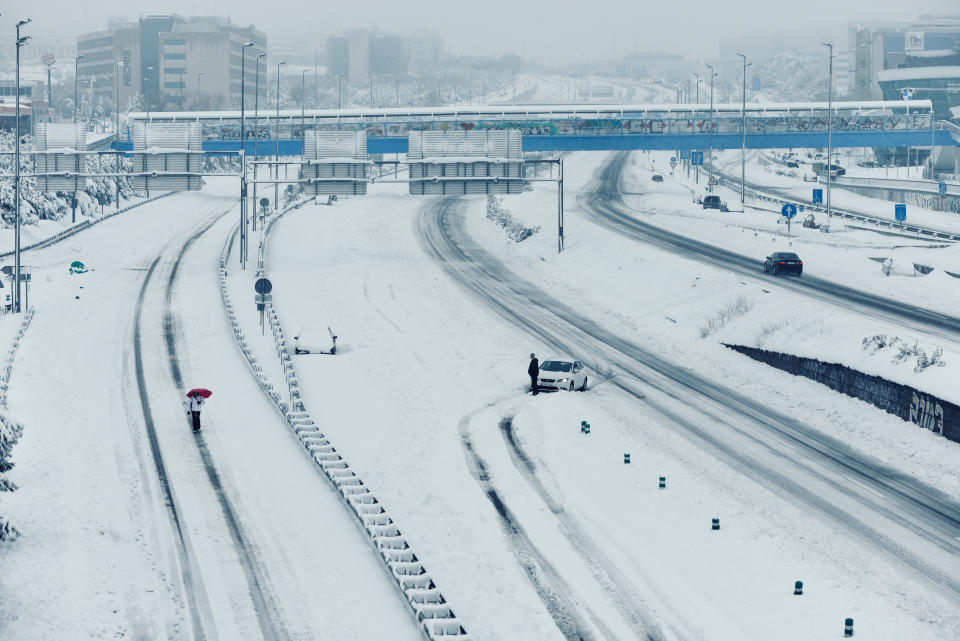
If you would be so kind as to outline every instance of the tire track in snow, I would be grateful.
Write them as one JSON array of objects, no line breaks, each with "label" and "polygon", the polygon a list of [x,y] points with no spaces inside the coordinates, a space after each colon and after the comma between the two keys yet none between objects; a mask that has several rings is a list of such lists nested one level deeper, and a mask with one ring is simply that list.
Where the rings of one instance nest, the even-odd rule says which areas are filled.
[{"label": "tire track in snow", "polygon": [[193,562],[187,535],[184,530],[169,481],[159,444],[147,390],[143,363],[142,342],[142,315],[144,299],[152,277],[161,258],[159,254],[151,264],[144,278],[135,307],[134,334],[134,356],[137,387],[148,440],[153,461],[168,514],[177,536],[176,552],[179,561],[181,578],[187,602],[194,639],[198,641],[207,639],[201,619],[201,610],[210,622],[212,618],[201,576]]},{"label": "tire track in snow", "polygon": [[[462,229],[462,215],[454,198],[433,201],[423,208],[416,224],[423,249],[486,308],[561,352],[587,352],[607,360],[656,393],[655,399],[647,392],[644,403],[737,470],[744,471],[769,490],[842,527],[875,548],[902,563],[944,597],[960,603],[960,568],[956,562],[960,529],[960,505],[936,489],[864,457],[850,447],[717,382],[701,376],[604,329],[508,270],[496,258],[477,246]],[[635,386],[617,376],[613,383],[631,395],[642,394]]]},{"label": "tire track in snow", "polygon": [[558,629],[568,641],[598,641],[592,632],[592,627],[580,616],[581,611],[589,612],[593,623],[600,629],[604,639],[612,641],[616,638],[600,619],[590,609],[588,605],[574,600],[574,592],[564,579],[560,577],[553,566],[539,551],[499,494],[491,479],[488,466],[474,448],[469,429],[472,420],[479,410],[463,417],[457,427],[469,470],[494,508],[510,541],[513,552]]},{"label": "tire track in snow", "polygon": [[[203,434],[199,432],[194,435],[204,468],[231,536],[233,547],[243,571],[262,636],[268,640],[287,639],[288,635],[281,622],[276,620],[273,614],[277,609],[275,599],[269,594],[260,577],[266,575],[251,550],[232,505],[224,490],[220,477]],[[232,203],[226,210],[217,215],[186,241],[180,249],[171,269],[164,293],[163,317],[164,335],[171,375],[175,386],[179,391],[184,388],[176,346],[176,333],[177,321],[172,309],[172,297],[182,259],[191,246],[232,208]]]},{"label": "tire track in snow", "polygon": [[499,422],[500,433],[509,451],[514,466],[527,483],[561,523],[561,532],[614,602],[624,619],[635,628],[645,631],[647,641],[660,641],[666,638],[684,640],[674,629],[670,637],[665,636],[660,626],[642,606],[644,600],[631,582],[616,565],[583,529],[575,517],[568,513],[559,502],[555,500],[539,478],[535,464],[519,443],[513,428],[513,416],[504,416]]}]

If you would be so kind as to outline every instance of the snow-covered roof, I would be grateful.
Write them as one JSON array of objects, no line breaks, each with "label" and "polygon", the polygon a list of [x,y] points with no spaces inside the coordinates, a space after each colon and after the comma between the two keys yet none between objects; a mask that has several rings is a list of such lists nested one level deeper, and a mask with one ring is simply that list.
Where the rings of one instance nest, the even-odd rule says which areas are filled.
[{"label": "snow-covered roof", "polygon": [[877,72],[877,77],[880,82],[904,80],[936,79],[943,78],[955,78],[960,82],[960,66],[933,66],[929,67],[918,67],[898,69],[891,69],[881,70]]}]

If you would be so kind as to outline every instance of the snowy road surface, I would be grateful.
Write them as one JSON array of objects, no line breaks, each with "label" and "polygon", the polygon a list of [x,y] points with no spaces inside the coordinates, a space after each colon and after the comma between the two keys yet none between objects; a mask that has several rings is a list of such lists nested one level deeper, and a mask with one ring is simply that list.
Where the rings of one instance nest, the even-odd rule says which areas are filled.
[{"label": "snowy road surface", "polygon": [[[507,270],[463,230],[465,214],[454,201],[424,202],[387,189],[329,207],[308,206],[281,219],[270,242],[268,268],[285,334],[323,337],[329,324],[340,336],[338,356],[297,356],[301,388],[311,412],[389,508],[473,635],[489,638],[632,638],[681,639],[808,638],[831,635],[847,611],[876,638],[938,638],[960,630],[957,615],[957,506],[955,500],[766,405],[622,339],[582,313],[597,301],[563,302]],[[596,376],[587,395],[523,396],[524,354],[568,350],[589,361]],[[820,391],[818,413],[840,422],[869,420],[892,430],[896,421],[852,401],[837,405]],[[573,290],[620,267],[600,262],[567,284]],[[655,494],[656,474],[665,468],[683,489],[676,495]],[[798,610],[790,594],[796,577],[819,586]],[[706,539],[713,510],[733,520],[718,538]],[[603,427],[587,440],[576,438],[581,417]],[[623,451],[633,451],[634,464],[622,465]]]},{"label": "snowy road surface", "polygon": [[[25,533],[16,545],[2,549],[0,639],[78,638],[267,639],[315,638],[327,634],[336,639],[419,638],[416,629],[375,556],[325,480],[305,458],[274,408],[262,397],[230,335],[218,294],[216,257],[234,220],[235,188],[213,186],[214,194],[182,194],[104,223],[57,246],[28,255],[35,268],[37,319],[23,345],[9,405],[28,427],[17,451],[19,492],[10,495],[9,512]],[[214,389],[199,435],[191,434],[183,404],[185,387],[204,386]],[[80,278],[67,276],[66,265],[78,257],[94,270]],[[366,609],[378,611],[376,617],[352,616]],[[36,389],[48,390],[38,404]]]},{"label": "snowy road surface", "polygon": [[799,293],[874,317],[880,317],[955,341],[960,329],[960,319],[946,314],[903,301],[892,300],[805,273],[800,279],[779,277],[763,273],[763,260],[745,256],[717,245],[709,244],[640,220],[631,213],[631,209],[643,213],[642,206],[632,208],[626,205],[620,195],[622,174],[629,152],[620,152],[611,156],[602,167],[594,190],[584,196],[584,205],[595,221],[630,238],[652,243],[675,252],[689,259],[703,261],[722,269],[730,270],[765,284]]}]

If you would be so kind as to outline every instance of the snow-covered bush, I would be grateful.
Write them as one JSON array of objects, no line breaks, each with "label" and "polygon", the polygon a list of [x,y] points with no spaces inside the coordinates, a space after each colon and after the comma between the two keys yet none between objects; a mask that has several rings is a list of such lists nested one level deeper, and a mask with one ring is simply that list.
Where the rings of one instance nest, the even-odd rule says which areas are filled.
[{"label": "snow-covered bush", "polygon": [[899,363],[909,360],[915,360],[914,372],[919,373],[932,366],[942,367],[946,364],[943,358],[943,349],[939,345],[934,349],[932,354],[928,354],[926,350],[920,347],[917,340],[912,345],[897,336],[889,338],[884,334],[880,334],[864,338],[861,342],[864,349],[872,348],[874,354],[888,347],[893,350],[892,363]]},{"label": "snow-covered bush", "polygon": [[514,218],[510,211],[504,207],[501,200],[493,195],[487,196],[486,217],[504,229],[510,239],[517,243],[521,242],[535,233],[540,232],[541,226],[531,227],[527,227],[521,220]]},{"label": "snow-covered bush", "polygon": [[734,318],[741,316],[749,312],[753,306],[753,301],[743,296],[740,296],[727,304],[727,306],[720,310],[712,317],[708,319],[707,324],[700,329],[700,337],[704,338],[717,331]]},{"label": "snow-covered bush", "polygon": [[[21,224],[35,224],[39,220],[60,220],[72,210],[73,193],[67,192],[48,193],[39,189],[36,179],[29,176],[23,176],[20,181],[20,208]],[[131,178],[97,177],[88,179],[85,189],[77,193],[77,212],[82,217],[100,217],[100,204],[111,205],[115,203],[117,185],[119,181],[121,199],[128,199],[145,195],[133,190]],[[131,159],[105,154],[99,159],[95,156],[85,156],[86,173],[115,173],[119,164],[120,172],[131,172],[133,168]],[[12,180],[2,180],[0,184],[0,218],[4,227],[14,224],[15,212],[14,186]],[[0,155],[0,174],[14,174],[14,155]],[[14,150],[14,138],[9,132],[0,132],[0,151],[6,152]],[[21,152],[20,169],[23,174],[33,173],[33,161],[31,155]],[[32,147],[32,138],[25,135],[21,150]]]},{"label": "snow-covered bush", "polygon": [[[9,458],[13,447],[22,434],[24,426],[12,420],[6,414],[0,414],[0,474],[4,474],[13,468],[14,464]],[[11,541],[19,536],[19,531],[0,513],[0,541]],[[17,489],[16,484],[6,478],[0,477],[0,492],[11,492]]]}]

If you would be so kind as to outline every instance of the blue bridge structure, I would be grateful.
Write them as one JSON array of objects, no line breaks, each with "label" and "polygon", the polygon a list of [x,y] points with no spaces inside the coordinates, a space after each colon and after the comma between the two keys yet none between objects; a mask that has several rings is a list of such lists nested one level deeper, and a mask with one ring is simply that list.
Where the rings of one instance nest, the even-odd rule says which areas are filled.
[{"label": "blue bridge structure", "polygon": [[[592,150],[691,150],[740,148],[777,149],[826,147],[829,127],[832,147],[960,146],[960,141],[942,122],[935,122],[931,100],[893,101],[781,103],[747,103],[744,110],[740,104],[527,105],[468,108],[457,107],[316,109],[244,112],[246,154],[262,156],[301,156],[304,131],[366,131],[367,151],[370,155],[406,153],[409,131],[471,131],[521,129],[524,152],[558,152]],[[134,112],[130,116],[130,123],[198,122],[202,125],[203,149],[208,154],[236,154],[240,149],[241,111]],[[129,137],[114,144],[120,149],[132,149]]]}]

